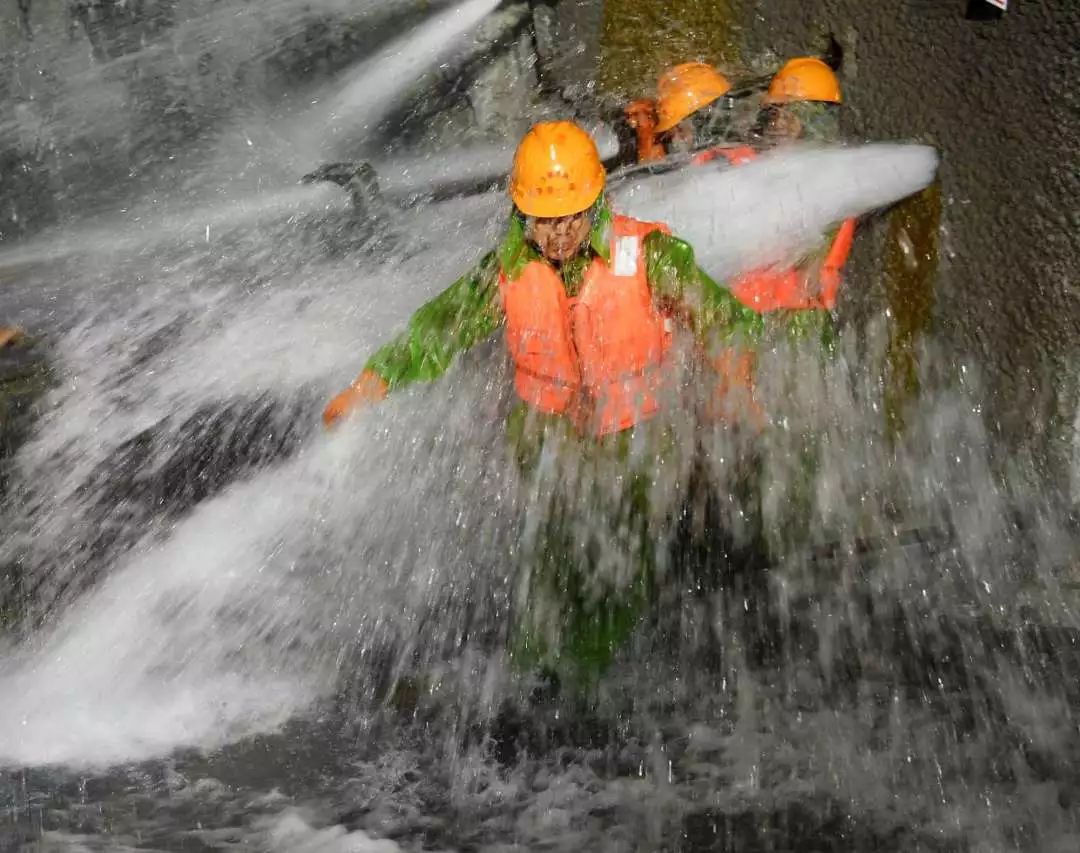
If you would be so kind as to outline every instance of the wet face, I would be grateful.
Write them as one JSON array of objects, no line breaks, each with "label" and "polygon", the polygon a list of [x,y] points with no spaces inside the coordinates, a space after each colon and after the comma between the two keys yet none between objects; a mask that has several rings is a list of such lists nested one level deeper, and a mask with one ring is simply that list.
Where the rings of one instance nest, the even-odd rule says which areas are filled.
[{"label": "wet face", "polygon": [[691,151],[695,145],[696,135],[692,121],[688,118],[678,124],[665,134],[664,139],[666,149],[669,154],[685,153]]},{"label": "wet face", "polygon": [[767,108],[763,117],[763,136],[771,144],[797,140],[801,137],[803,129],[801,120],[790,110],[786,109],[782,106],[776,105]]},{"label": "wet face", "polygon": [[552,262],[562,262],[574,256],[582,249],[589,237],[592,226],[590,214],[587,210],[579,213],[561,217],[545,218],[529,218],[527,226],[527,238],[537,246],[543,256]]}]

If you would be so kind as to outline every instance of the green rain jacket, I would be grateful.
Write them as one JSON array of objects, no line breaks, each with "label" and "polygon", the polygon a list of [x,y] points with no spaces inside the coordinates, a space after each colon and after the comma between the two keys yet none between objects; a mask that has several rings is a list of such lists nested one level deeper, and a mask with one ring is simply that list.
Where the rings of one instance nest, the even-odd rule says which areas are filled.
[{"label": "green rain jacket", "polygon": [[[515,209],[506,235],[498,248],[484,256],[477,265],[413,314],[404,331],[373,354],[364,367],[384,379],[390,392],[419,381],[433,381],[445,373],[459,354],[489,338],[503,324],[504,316],[498,289],[499,272],[515,281],[529,262],[544,259],[526,239],[524,217]],[[655,230],[643,240],[647,277],[655,301],[678,306],[689,317],[691,329],[700,342],[747,343],[759,340],[763,327],[763,317],[742,305],[734,296],[697,266],[692,246],[677,238]],[[609,263],[611,212],[603,195],[597,203],[587,251],[563,265],[562,278],[571,296],[575,294],[593,257],[598,256]]]}]

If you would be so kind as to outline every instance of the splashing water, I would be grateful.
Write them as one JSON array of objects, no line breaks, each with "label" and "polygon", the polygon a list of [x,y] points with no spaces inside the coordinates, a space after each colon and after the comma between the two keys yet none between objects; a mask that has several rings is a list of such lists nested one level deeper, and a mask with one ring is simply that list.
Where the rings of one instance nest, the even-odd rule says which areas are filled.
[{"label": "splashing water", "polygon": [[[444,508],[421,505],[421,483],[395,471],[419,465],[400,453],[420,454],[446,429],[447,393],[437,386],[423,395],[439,400],[427,417],[404,400],[378,412],[390,422],[326,442],[308,438],[300,455],[280,470],[271,468],[199,508],[161,541],[145,542],[111,571],[103,586],[66,613],[51,640],[1,685],[23,699],[4,708],[0,727],[22,731],[18,760],[97,761],[155,754],[177,743],[217,744],[241,731],[274,726],[333,686],[343,626],[361,623],[379,635],[384,610],[401,592],[380,586],[388,563],[406,587],[429,574],[430,592],[408,595],[413,607],[442,607],[436,591],[446,584],[509,583],[510,568],[492,560],[495,579],[458,579],[454,565],[395,558],[348,568],[346,556],[367,537],[365,519],[396,491],[418,514],[403,530],[433,525]],[[60,350],[70,389],[60,391],[39,435],[19,457],[26,476],[42,482],[52,510],[33,500],[29,527],[16,545],[43,552],[33,560],[50,579],[35,595],[79,583],[58,575],[59,554],[32,543],[59,543],[70,556],[73,537],[102,535],[102,512],[127,543],[141,516],[128,505],[115,521],[109,499],[130,503],[133,495],[114,492],[123,465],[140,465],[137,480],[168,476],[177,447],[200,439],[183,433],[206,408],[265,395],[284,403],[313,386],[328,394],[337,370],[351,371],[380,340],[371,331],[392,328],[497,235],[491,200],[480,197],[417,213],[411,227],[431,238],[337,281],[341,271],[311,273],[321,265],[307,260],[290,276],[241,216],[217,243],[197,249],[176,226],[152,231],[154,252],[168,252],[165,235],[181,237],[182,264],[150,285],[107,281],[116,268],[107,261],[95,286],[84,268],[82,279],[100,301],[104,285],[130,308],[113,303],[68,335]],[[777,224],[770,210],[757,207],[717,212],[720,221],[756,221],[760,230],[775,237]],[[494,422],[468,428],[458,442],[438,441],[461,466],[483,431],[498,432]],[[234,257],[246,257],[242,279],[270,276],[252,298],[228,283]],[[466,549],[476,526],[457,521],[437,549]],[[172,437],[154,438],[145,458],[129,457],[147,431],[177,431]],[[507,480],[510,470],[482,473],[491,460],[464,470],[484,482]],[[755,170],[715,176],[726,183],[764,184]],[[360,613],[335,612],[328,632],[326,608],[360,598]],[[331,574],[325,600],[316,594],[310,572]],[[503,541],[513,528],[513,512],[501,512],[499,537]],[[501,492],[470,503],[513,505]],[[319,570],[304,553],[314,547],[328,563]],[[836,205],[859,205],[849,192],[837,194]],[[820,170],[819,152],[805,154],[808,168]],[[346,508],[336,525],[326,526],[333,507]],[[378,452],[364,433],[385,434]],[[103,499],[87,484],[98,484],[116,497]],[[875,188],[865,202],[878,205],[882,190]],[[379,590],[361,593],[371,574]],[[94,542],[77,544],[76,551],[95,550]],[[251,411],[241,406],[235,417],[251,418]],[[328,540],[311,543],[313,529]],[[744,188],[732,198],[756,197]],[[225,430],[246,429],[225,420]],[[317,407],[306,411],[312,427]]]},{"label": "splashing water", "polygon": [[473,32],[481,21],[499,4],[499,0],[467,0],[439,14],[416,31],[393,43],[351,72],[333,97],[318,105],[302,119],[303,125],[314,133],[324,153],[330,155],[343,137],[352,138],[376,125],[399,101],[422,74],[446,61],[465,36]]},{"label": "splashing water", "polygon": [[840,220],[886,206],[923,189],[933,180],[937,165],[937,153],[927,146],[881,144],[828,149],[796,145],[797,155],[780,148],[738,168],[685,169],[667,174],[642,177],[630,175],[612,195],[619,207],[640,218],[651,218],[670,224],[674,231],[696,246],[704,267],[714,276],[727,277],[760,265],[789,261],[810,249],[826,230]]},{"label": "splashing water", "polygon": [[[437,156],[396,157],[376,160],[373,164],[379,177],[380,188],[391,193],[426,193],[441,187],[490,181],[492,185],[504,184],[512,166],[517,140],[507,140],[504,144],[463,146]],[[613,157],[618,153],[618,140],[610,126],[602,122],[580,122],[595,140],[601,159]]]},{"label": "splashing water", "polygon": [[[41,243],[3,257],[31,264],[2,298],[16,320],[53,323],[50,359],[56,377],[32,437],[15,456],[0,564],[17,566],[33,632],[7,636],[0,671],[0,764],[31,768],[13,784],[0,777],[4,802],[30,810],[26,790],[64,788],[68,831],[44,842],[93,849],[103,834],[132,847],[176,841],[264,849],[598,849],[792,849],[1075,849],[1074,781],[1078,622],[1068,576],[1077,544],[1048,497],[996,451],[979,412],[979,380],[929,341],[920,355],[922,392],[898,437],[886,427],[887,317],[841,335],[834,358],[822,362],[807,345],[777,344],[761,353],[761,391],[772,425],[761,438],[698,419],[693,399],[673,401],[669,422],[677,450],[651,462],[649,533],[664,555],[657,615],[630,640],[588,706],[533,700],[528,679],[509,672],[503,647],[522,579],[522,530],[541,521],[554,480],[581,460],[554,460],[535,477],[519,472],[504,435],[511,384],[500,340],[472,351],[439,383],[399,393],[328,436],[318,428],[319,407],[408,316],[497,241],[507,208],[499,193],[403,211],[390,235],[345,239],[352,223],[336,189],[304,188],[244,197],[243,206],[176,207],[141,227],[65,232],[52,253]],[[716,276],[796,248],[827,221],[880,206],[922,186],[933,176],[933,153],[915,145],[791,151],[739,169],[638,181],[613,196],[639,215],[672,219]],[[104,791],[69,790],[37,767],[56,763],[82,769],[156,759],[91,777]],[[584,532],[604,526],[591,487],[570,499]],[[602,572],[619,575],[619,550],[599,538]],[[755,551],[754,517],[767,534],[769,561]],[[873,291],[870,277],[845,284],[851,299]],[[388,692],[404,708],[383,710]]]},{"label": "splashing water", "polygon": [[[285,665],[284,649],[325,634],[322,608],[332,602],[316,595],[319,558],[302,559],[303,549],[351,549],[357,543],[336,538],[375,511],[395,479],[384,464],[406,464],[390,452],[407,434],[398,429],[373,459],[345,435],[330,442],[316,442],[282,470],[268,471],[197,511],[183,526],[191,536],[142,547],[63,623],[53,642],[5,688],[32,690],[27,705],[5,707],[3,729],[22,732],[16,749],[47,749],[57,760],[78,760],[83,747],[95,743],[93,760],[153,753],[180,741],[219,740],[248,715],[278,722],[312,696],[312,680],[327,688],[329,680],[315,671],[317,654],[296,648],[295,668]],[[443,266],[470,252],[456,247],[453,253],[379,266],[385,277],[337,273],[332,282],[298,269],[295,290],[275,296],[266,288],[253,300],[243,294],[192,292],[178,302],[186,273],[157,282],[143,307],[116,317],[102,317],[70,334],[64,365],[74,395],[47,416],[52,423],[27,450],[26,470],[53,492],[55,515],[36,505],[28,538],[67,543],[79,523],[70,511],[79,504],[90,536],[101,535],[100,494],[84,502],[79,485],[117,479],[124,464],[143,464],[139,478],[163,476],[179,446],[199,438],[183,433],[206,406],[238,407],[224,429],[242,432],[252,411],[242,403],[268,394],[282,402],[299,394],[311,403],[295,416],[307,418],[304,435],[316,424],[318,408],[305,386],[329,390],[328,376],[355,369],[351,361],[364,346],[362,328],[383,328],[421,299],[416,282],[437,282]],[[161,438],[147,460],[124,458],[147,429],[176,433]],[[310,541],[335,507],[349,516],[327,541]],[[76,681],[84,698],[63,715],[50,691],[75,689]],[[353,588],[346,597],[363,596],[361,580],[346,573],[330,584]],[[282,582],[296,582],[298,599],[290,617]],[[130,363],[101,357],[123,340]],[[172,328],[159,353],[146,357],[153,338]],[[417,484],[403,481],[401,500],[408,500]],[[390,606],[383,594],[372,591],[370,603]],[[280,268],[270,288],[285,288]],[[247,647],[261,662],[242,662]],[[223,689],[246,671],[254,677]],[[238,633],[226,638],[219,633],[228,624]],[[266,683],[261,678],[274,670],[283,674]],[[115,715],[117,699],[131,714]],[[76,719],[80,731],[63,732]],[[361,312],[344,326],[341,318]]]}]

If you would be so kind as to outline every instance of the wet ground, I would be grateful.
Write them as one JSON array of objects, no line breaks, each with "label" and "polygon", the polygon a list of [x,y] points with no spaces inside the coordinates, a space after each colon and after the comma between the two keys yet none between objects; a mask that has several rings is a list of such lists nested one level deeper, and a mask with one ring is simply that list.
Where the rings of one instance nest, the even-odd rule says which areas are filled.
[{"label": "wet ground", "polygon": [[876,651],[837,648],[832,662],[808,641],[819,629],[797,617],[784,627],[757,614],[731,631],[727,648],[695,648],[692,661],[674,659],[653,648],[647,663],[621,670],[608,685],[604,712],[585,712],[570,699],[541,696],[470,720],[452,674],[422,689],[398,689],[385,711],[367,714],[344,696],[287,724],[278,734],[251,737],[207,754],[179,751],[166,760],[118,765],[106,774],[38,769],[4,773],[0,794],[5,798],[4,849],[61,850],[561,850],[774,851],[795,850],[869,851],[1070,850],[1077,844],[1075,742],[1069,708],[1076,708],[1080,655],[1077,632],[999,632],[926,618],[918,628],[910,618],[878,619]]}]

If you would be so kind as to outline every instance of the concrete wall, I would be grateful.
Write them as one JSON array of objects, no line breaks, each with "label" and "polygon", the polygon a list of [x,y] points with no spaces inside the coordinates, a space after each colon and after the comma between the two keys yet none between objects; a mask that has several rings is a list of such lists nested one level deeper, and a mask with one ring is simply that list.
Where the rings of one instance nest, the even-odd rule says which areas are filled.
[{"label": "concrete wall", "polygon": [[1070,426],[1076,403],[1076,368],[1080,347],[1080,173],[1077,166],[1080,144],[1080,5],[1072,0],[1019,0],[999,22],[966,21],[960,0],[903,0],[871,4],[860,0],[803,0],[797,3],[757,2],[744,5],[746,47],[752,51],[770,47],[785,55],[802,51],[824,29],[832,29],[846,45],[845,87],[848,98],[848,132],[862,138],[916,138],[933,142],[943,152],[941,262],[933,297],[936,334],[959,353],[970,355],[987,370],[993,394],[990,415],[1016,443],[1039,445]]},{"label": "concrete wall", "polygon": [[[943,155],[940,196],[914,201],[888,226],[860,242],[855,260],[864,305],[888,303],[899,316],[901,335],[913,340],[929,323],[957,360],[965,357],[985,368],[991,396],[986,409],[991,423],[1016,446],[1037,451],[1045,470],[1059,471],[1074,429],[1080,366],[1080,158],[1080,4],[1073,0],[1017,0],[999,22],[965,20],[966,0],[704,0],[691,4],[638,0],[609,0],[605,4],[597,78],[628,92],[630,84],[604,63],[645,44],[636,64],[652,74],[651,61],[684,40],[687,58],[733,59],[725,45],[734,42],[735,63],[757,71],[783,57],[813,52],[831,30],[845,46],[846,133],[854,139],[921,139],[937,144]],[[897,275],[885,242],[922,232],[920,269],[913,275]],[[648,49],[650,32],[660,47]]]}]

